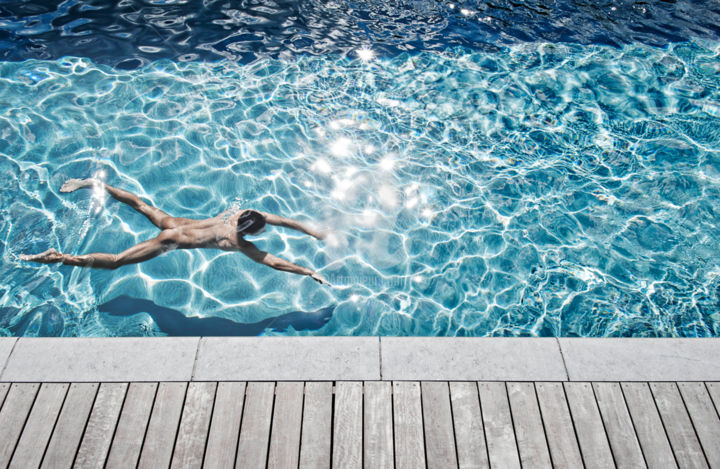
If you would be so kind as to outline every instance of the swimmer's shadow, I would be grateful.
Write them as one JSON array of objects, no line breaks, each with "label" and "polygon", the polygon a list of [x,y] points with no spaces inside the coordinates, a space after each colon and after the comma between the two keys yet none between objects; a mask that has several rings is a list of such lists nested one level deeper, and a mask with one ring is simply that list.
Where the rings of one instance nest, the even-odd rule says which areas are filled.
[{"label": "swimmer's shadow", "polygon": [[317,330],[324,326],[330,319],[336,306],[330,306],[311,312],[295,311],[253,323],[239,323],[225,318],[209,317],[188,317],[179,311],[158,305],[149,300],[133,298],[123,295],[98,306],[98,311],[117,316],[128,316],[140,313],[146,313],[150,315],[160,330],[170,336],[257,336],[267,330],[282,332],[292,327],[296,330]]}]

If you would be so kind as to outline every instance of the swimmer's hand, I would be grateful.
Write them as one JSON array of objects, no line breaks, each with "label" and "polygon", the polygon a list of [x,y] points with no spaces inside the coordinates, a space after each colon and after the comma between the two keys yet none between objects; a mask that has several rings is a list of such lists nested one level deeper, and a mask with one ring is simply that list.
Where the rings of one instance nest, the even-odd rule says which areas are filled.
[{"label": "swimmer's hand", "polygon": [[324,277],[317,273],[313,273],[312,275],[311,273],[311,278],[321,284],[325,284],[329,286],[332,286]]},{"label": "swimmer's hand", "polygon": [[70,179],[66,181],[60,189],[60,192],[67,193],[73,192],[81,188],[90,187],[97,183],[101,182],[93,179]]},{"label": "swimmer's hand", "polygon": [[63,261],[63,254],[58,253],[55,249],[50,249],[42,253],[33,255],[20,255],[20,260],[29,261],[47,264],[54,263],[58,263]]}]

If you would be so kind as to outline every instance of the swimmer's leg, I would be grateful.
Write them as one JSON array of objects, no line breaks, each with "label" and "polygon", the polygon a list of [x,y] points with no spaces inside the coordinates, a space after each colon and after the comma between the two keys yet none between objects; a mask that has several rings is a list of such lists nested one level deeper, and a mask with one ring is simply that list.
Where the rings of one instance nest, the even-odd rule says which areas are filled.
[{"label": "swimmer's leg", "polygon": [[147,217],[154,225],[161,229],[166,229],[175,227],[185,223],[188,219],[173,217],[159,209],[150,205],[143,201],[136,195],[129,192],[106,184],[96,179],[70,179],[64,183],[59,192],[73,192],[81,188],[99,187],[105,190],[113,198],[130,206]]},{"label": "swimmer's leg", "polygon": [[48,264],[53,263],[61,263],[67,265],[96,268],[115,269],[124,265],[132,264],[142,262],[153,258],[176,247],[176,245],[169,236],[162,234],[156,238],[140,243],[126,250],[119,254],[101,253],[95,253],[84,255],[76,255],[62,254],[53,249],[44,252],[36,255],[21,255],[20,258],[22,260]]}]

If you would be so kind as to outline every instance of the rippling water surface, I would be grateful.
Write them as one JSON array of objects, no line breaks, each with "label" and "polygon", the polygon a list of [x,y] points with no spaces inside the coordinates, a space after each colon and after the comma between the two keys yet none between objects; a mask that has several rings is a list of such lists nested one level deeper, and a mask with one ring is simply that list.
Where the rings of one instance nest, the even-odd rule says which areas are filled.
[{"label": "rippling water surface", "polygon": [[[718,44],[682,44],[663,49],[647,46],[605,47],[538,43],[510,47],[494,53],[453,50],[363,60],[307,56],[288,61],[268,58],[246,66],[228,61],[210,64],[160,61],[134,71],[121,71],[78,58],[0,64],[0,248],[3,254],[1,330],[14,334],[138,335],[164,333],[147,309],[106,314],[97,307],[119,297],[141,298],[182,317],[223,318],[239,323],[255,323],[294,311],[332,311],[318,325],[282,328],[285,334],[691,336],[719,333],[720,261],[718,226],[720,219],[720,68]],[[317,223],[333,232],[325,243],[276,228],[255,239],[259,247],[320,271],[337,285],[333,289],[252,263],[241,254],[212,251],[175,251],[143,264],[105,271],[21,263],[16,255],[54,247],[65,252],[119,251],[156,234],[156,228],[125,205],[87,192],[60,194],[58,189],[67,178],[94,176],[139,193],[173,216],[208,217],[234,206],[251,207]]]},{"label": "rippling water surface", "polygon": [[[348,335],[716,336],[720,334],[720,12],[717,1],[512,2],[370,1],[67,1],[59,2],[0,2],[0,335],[252,335],[263,334]],[[158,230],[142,216],[117,201],[89,191],[61,194],[58,189],[67,178],[94,176],[136,193],[172,215],[203,219],[231,208],[253,208],[311,222],[331,233],[323,243],[280,228],[251,239],[262,249],[319,271],[335,284],[333,288],[255,264],[241,254],[207,250],[175,251],[145,263],[108,271],[22,263],[17,256],[55,248],[66,253],[117,252],[157,235]]]}]

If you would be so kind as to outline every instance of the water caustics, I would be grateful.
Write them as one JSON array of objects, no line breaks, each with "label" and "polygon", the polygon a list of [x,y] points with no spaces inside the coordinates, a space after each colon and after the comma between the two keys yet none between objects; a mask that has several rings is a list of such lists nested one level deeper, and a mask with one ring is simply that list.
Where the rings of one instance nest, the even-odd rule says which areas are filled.
[{"label": "water caustics", "polygon": [[[720,125],[720,42],[700,39],[658,47],[654,44],[596,45],[575,43],[521,42],[483,50],[461,46],[421,52],[388,54],[371,42],[353,44],[352,52],[255,57],[250,63],[227,59],[214,62],[153,60],[128,69],[74,56],[0,63],[0,335],[153,335],[165,333],[149,314],[105,314],[97,308],[119,297],[137,298],[185,315],[255,325],[297,311],[332,311],[330,318],[308,328],[266,329],[265,334],[367,335],[708,336],[720,334]],[[24,264],[16,256],[53,247],[65,252],[119,251],[158,233],[144,217],[98,192],[58,193],[66,178],[94,176],[139,194],[173,216],[211,217],[231,207],[249,207],[317,223],[331,232],[323,243],[278,228],[252,240],[264,249],[318,270],[336,285],[332,289],[257,265],[240,254],[212,251],[176,251],[142,264],[104,271]]]}]

